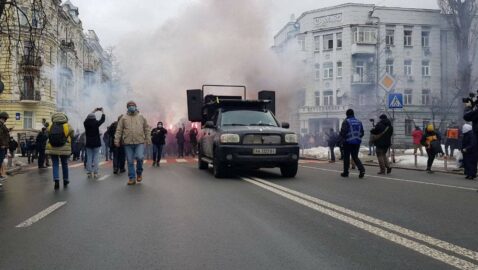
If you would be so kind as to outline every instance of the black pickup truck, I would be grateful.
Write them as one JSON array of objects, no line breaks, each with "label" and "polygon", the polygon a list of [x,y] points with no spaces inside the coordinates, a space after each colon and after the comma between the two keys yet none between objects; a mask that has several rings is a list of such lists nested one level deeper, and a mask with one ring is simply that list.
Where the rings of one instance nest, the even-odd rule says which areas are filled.
[{"label": "black pickup truck", "polygon": [[[202,131],[199,146],[198,168],[203,170],[208,169],[208,165],[212,164],[215,177],[219,178],[227,176],[232,168],[250,168],[254,169],[279,167],[284,177],[293,177],[297,174],[299,154],[298,137],[295,133],[289,130],[289,124],[285,123],[280,124],[270,109],[271,100],[243,100],[238,97],[208,95],[202,99],[201,119]],[[190,102],[188,102],[190,120],[198,120],[199,116],[195,117],[191,113],[193,109],[189,106]],[[198,91],[196,96],[200,96]]]}]

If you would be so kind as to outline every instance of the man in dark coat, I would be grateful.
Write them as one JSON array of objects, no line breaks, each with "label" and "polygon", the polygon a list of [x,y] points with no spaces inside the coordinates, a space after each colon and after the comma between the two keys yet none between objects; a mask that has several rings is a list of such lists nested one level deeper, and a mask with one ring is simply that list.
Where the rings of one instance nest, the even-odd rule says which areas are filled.
[{"label": "man in dark coat", "polygon": [[38,154],[38,168],[41,169],[46,168],[45,164],[46,158],[46,153],[45,155],[46,147],[46,146],[48,139],[47,129],[44,127],[41,132],[37,135],[36,141],[36,145]]},{"label": "man in dark coat", "polygon": [[115,135],[118,123],[121,119],[122,115],[118,117],[118,121],[116,121],[109,126],[107,130],[108,135],[109,133],[110,143],[110,147],[113,153],[113,172],[114,174],[123,173],[127,170],[125,168],[126,160],[124,146],[121,142],[121,139],[120,141],[120,145],[116,147],[114,143],[115,139]]},{"label": "man in dark coat", "polygon": [[380,170],[378,174],[386,174],[384,173],[390,174],[392,170],[388,159],[387,154],[391,146],[393,133],[393,127],[391,122],[386,115],[380,115],[380,120],[371,131],[371,138],[375,138],[372,143],[376,146],[376,154],[378,159]]},{"label": "man in dark coat", "polygon": [[194,158],[197,152],[198,138],[197,140],[198,133],[198,129],[194,127],[192,127],[189,133],[189,139],[191,147],[191,153]]},{"label": "man in dark coat", "polygon": [[[98,177],[99,157],[99,152],[102,146],[99,128],[105,121],[105,115],[102,108],[98,108],[88,115],[88,116],[84,123],[86,138],[86,144],[85,144],[87,155],[87,170],[89,178],[93,177],[96,178]],[[97,120],[95,113],[99,111],[103,113],[100,120]]]},{"label": "man in dark coat", "polygon": [[463,160],[465,171],[466,179],[473,180],[477,177],[478,153],[478,146],[477,139],[475,135],[472,130],[472,126],[468,124],[465,124],[462,129],[463,137],[461,150],[463,154]]},{"label": "man in dark coat", "polygon": [[336,161],[335,152],[334,152],[339,140],[338,135],[334,130],[335,129],[330,129],[328,136],[327,143],[331,154],[329,163],[333,163]]},{"label": "man in dark coat", "polygon": [[163,126],[163,122],[158,122],[156,128],[155,128],[151,131],[151,135],[153,147],[153,166],[160,167],[160,163],[163,151],[163,148],[166,142],[166,136],[168,132],[167,131]]},{"label": "man in dark coat", "polygon": [[185,131],[184,132],[184,127],[179,129],[176,135],[176,137],[178,148],[178,158],[184,157],[184,147],[185,139],[184,135]]},{"label": "man in dark coat", "polygon": [[354,112],[352,109],[348,109],[346,113],[347,118],[342,124],[341,128],[340,135],[342,139],[344,150],[344,170],[341,176],[344,177],[349,177],[350,161],[351,157],[359,170],[359,178],[363,178],[365,175],[365,169],[361,161],[358,156],[359,156],[360,147],[364,133],[363,126],[362,122],[355,118]]},{"label": "man in dark coat", "polygon": [[37,147],[36,146],[36,141],[34,136],[30,136],[30,137],[27,142],[27,158],[28,164],[30,164],[34,162],[36,154]]}]

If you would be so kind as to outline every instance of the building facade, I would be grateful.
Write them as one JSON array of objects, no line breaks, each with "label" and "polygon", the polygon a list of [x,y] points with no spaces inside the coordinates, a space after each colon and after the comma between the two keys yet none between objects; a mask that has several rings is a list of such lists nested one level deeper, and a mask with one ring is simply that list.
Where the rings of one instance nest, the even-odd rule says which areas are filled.
[{"label": "building facade", "polygon": [[[457,97],[455,88],[457,57],[453,34],[444,16],[437,10],[381,7],[363,4],[344,4],[337,6],[305,12],[296,20],[291,20],[274,38],[274,50],[286,61],[290,61],[291,57],[299,60],[303,79],[298,91],[299,106],[291,122],[297,123],[295,127],[301,134],[323,135],[330,129],[338,130],[345,116],[345,111],[349,108],[353,108],[369,130],[372,125],[368,119],[377,119],[380,114],[385,113],[394,119],[396,144],[405,144],[410,142],[410,135],[415,125],[422,127],[431,122],[438,126],[445,126],[453,120],[454,112],[461,97]],[[403,109],[392,110],[388,109],[388,93],[403,93]],[[389,79],[382,84],[385,75]]]},{"label": "building facade", "polygon": [[85,33],[79,16],[79,9],[69,1],[51,0],[44,1],[34,0],[17,1],[20,12],[13,6],[9,6],[1,20],[3,32],[0,36],[0,78],[5,87],[3,92],[0,96],[0,111],[7,111],[11,116],[8,122],[8,126],[13,127],[17,133],[27,132],[41,129],[45,121],[49,122],[52,114],[57,111],[65,111],[69,113],[74,113],[74,102],[80,98],[85,85],[85,72],[89,71],[91,61],[98,63],[106,75],[112,66],[104,51],[98,54],[98,50],[103,50],[99,45],[95,51],[90,50],[88,44],[92,31]]}]

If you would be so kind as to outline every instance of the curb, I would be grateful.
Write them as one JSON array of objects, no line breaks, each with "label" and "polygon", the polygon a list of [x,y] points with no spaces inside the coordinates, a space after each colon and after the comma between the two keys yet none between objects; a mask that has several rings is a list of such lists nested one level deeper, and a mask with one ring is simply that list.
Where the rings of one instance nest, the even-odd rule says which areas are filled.
[{"label": "curb", "polygon": [[[439,169],[434,169],[433,172],[456,175],[463,175],[463,171],[462,170],[458,171],[454,171]],[[393,169],[399,169],[411,171],[415,171],[426,172],[426,170],[425,169],[409,167],[397,166],[392,166]],[[306,160],[326,161],[328,161],[328,159],[320,159],[309,157],[302,157],[299,159]],[[371,161],[366,161],[362,163],[364,164],[362,165],[369,167],[377,167],[380,165],[369,162]],[[338,162],[342,163],[343,162],[339,161]]]}]

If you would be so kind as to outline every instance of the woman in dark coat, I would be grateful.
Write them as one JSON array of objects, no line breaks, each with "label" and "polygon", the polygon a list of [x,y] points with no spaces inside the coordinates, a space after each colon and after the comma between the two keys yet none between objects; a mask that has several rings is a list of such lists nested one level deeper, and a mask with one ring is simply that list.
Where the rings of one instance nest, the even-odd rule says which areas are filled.
[{"label": "woman in dark coat", "polygon": [[478,155],[478,145],[476,137],[472,130],[472,126],[468,124],[465,124],[462,129],[463,133],[462,147],[461,150],[463,154],[463,162],[465,171],[466,179],[473,180],[477,177]]}]

